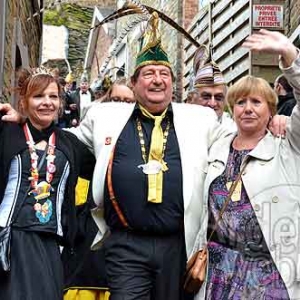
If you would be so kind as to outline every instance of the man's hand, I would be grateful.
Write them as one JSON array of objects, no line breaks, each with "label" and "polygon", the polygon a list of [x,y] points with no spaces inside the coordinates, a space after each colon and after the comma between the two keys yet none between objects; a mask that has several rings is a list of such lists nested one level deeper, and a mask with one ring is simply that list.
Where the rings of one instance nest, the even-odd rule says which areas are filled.
[{"label": "man's hand", "polygon": [[8,103],[0,103],[0,111],[3,116],[2,116],[1,120],[7,122],[22,123],[23,121],[23,119],[21,115]]},{"label": "man's hand", "polygon": [[73,103],[74,104],[70,104],[69,107],[71,110],[76,110],[77,109],[77,105]]},{"label": "man's hand", "polygon": [[298,53],[297,49],[289,39],[285,36],[279,32],[266,30],[267,29],[261,29],[261,30],[247,37],[245,41],[242,46],[248,48],[253,52],[264,53],[276,54],[281,55],[283,67],[289,67],[297,57]]},{"label": "man's hand", "polygon": [[280,136],[284,138],[286,135],[286,129],[288,117],[284,115],[275,115],[270,122],[268,127],[271,132],[272,132],[273,136],[280,137]]},{"label": "man's hand", "polygon": [[78,123],[77,119],[72,119],[71,124],[71,125],[75,127],[79,124]]}]

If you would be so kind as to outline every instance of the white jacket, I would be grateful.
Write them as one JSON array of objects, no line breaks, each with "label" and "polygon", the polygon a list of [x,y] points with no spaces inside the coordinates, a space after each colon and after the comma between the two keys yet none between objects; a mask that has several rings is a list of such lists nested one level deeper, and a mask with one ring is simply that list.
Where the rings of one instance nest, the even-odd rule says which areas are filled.
[{"label": "white jacket", "polygon": [[[203,186],[207,168],[208,156],[208,150],[211,144],[224,133],[229,130],[220,126],[216,120],[216,116],[213,110],[204,107],[185,104],[172,103],[172,107],[174,116],[174,126],[179,145],[182,169],[184,209],[184,217],[186,248],[188,257],[190,256],[195,239],[200,226],[199,221],[203,205]],[[96,159],[96,164],[93,179],[93,194],[97,209],[93,211],[94,218],[99,228],[99,231],[94,242],[94,248],[96,248],[98,243],[102,240],[108,229],[103,217],[103,201],[105,177],[110,154],[117,141],[120,134],[131,115],[133,111],[135,104],[120,103],[100,103],[92,106],[78,128],[71,130],[82,141],[94,152]],[[107,138],[112,141],[109,145],[105,145]]]},{"label": "white jacket", "polygon": [[[287,127],[287,134],[285,139],[273,137],[269,132],[248,155],[252,158],[242,176],[244,185],[273,259],[287,287],[290,299],[300,299],[300,57],[288,68],[282,71],[292,85],[297,103]],[[209,188],[214,179],[223,173],[227,162],[230,145],[236,134],[230,134],[216,142],[210,149],[208,167],[204,190],[205,206],[200,223],[202,225],[194,246],[194,251],[202,248],[206,243],[206,238],[208,214],[208,194]],[[205,299],[205,284],[194,299]]]}]

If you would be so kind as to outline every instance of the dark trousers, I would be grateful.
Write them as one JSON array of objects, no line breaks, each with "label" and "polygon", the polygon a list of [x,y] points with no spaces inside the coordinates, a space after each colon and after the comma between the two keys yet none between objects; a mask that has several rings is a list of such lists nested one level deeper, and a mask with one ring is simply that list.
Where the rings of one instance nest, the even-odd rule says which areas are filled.
[{"label": "dark trousers", "polygon": [[186,259],[184,239],[183,234],[176,234],[164,236],[148,235],[137,234],[132,232],[122,231],[114,231],[106,241],[104,246],[105,252],[105,260],[108,284],[111,293],[110,300],[184,300],[188,299],[183,295],[182,284],[182,279],[185,268]]}]

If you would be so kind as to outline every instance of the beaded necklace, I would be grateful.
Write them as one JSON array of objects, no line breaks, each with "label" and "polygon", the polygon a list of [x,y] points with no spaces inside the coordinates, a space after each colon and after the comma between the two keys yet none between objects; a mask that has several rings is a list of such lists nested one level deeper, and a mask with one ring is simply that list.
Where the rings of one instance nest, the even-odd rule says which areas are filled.
[{"label": "beaded necklace", "polygon": [[[136,121],[139,139],[141,150],[143,160],[146,165],[147,162],[147,155],[146,151],[145,142],[144,136],[140,119],[137,116]],[[167,125],[165,130],[163,133],[163,143],[162,160],[164,157],[165,151],[168,137],[169,133],[170,125],[170,121],[168,117],[167,120]],[[166,164],[163,160],[163,168],[166,168],[167,171],[167,167]]]},{"label": "beaded necklace", "polygon": [[[32,189],[27,195],[33,195],[36,201],[35,205],[33,206],[36,216],[41,223],[45,223],[49,222],[53,212],[53,207],[51,199],[47,199],[54,190],[51,185],[54,175],[56,171],[55,160],[55,148],[56,136],[54,132],[50,135],[47,148],[47,154],[46,181],[39,182],[39,173],[38,160],[39,156],[37,155],[36,150],[35,143],[27,123],[24,123],[23,129],[28,147],[30,155],[31,162],[31,166],[30,171],[31,175],[28,179],[32,182],[30,184]],[[42,204],[38,202],[43,199],[47,200]],[[39,164],[42,165],[42,162]]]}]

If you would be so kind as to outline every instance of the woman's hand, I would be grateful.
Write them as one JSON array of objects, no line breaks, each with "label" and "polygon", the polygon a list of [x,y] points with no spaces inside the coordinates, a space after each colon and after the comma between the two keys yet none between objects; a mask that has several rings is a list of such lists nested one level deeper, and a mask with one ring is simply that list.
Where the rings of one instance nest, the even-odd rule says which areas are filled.
[{"label": "woman's hand", "polygon": [[272,132],[273,136],[280,137],[280,136],[284,138],[286,135],[286,130],[288,117],[284,115],[275,115],[271,120],[268,126],[268,129]]},{"label": "woman's hand", "polygon": [[262,29],[257,32],[247,37],[245,41],[242,46],[250,49],[251,51],[260,53],[261,52],[281,55],[282,63],[284,68],[291,66],[291,65],[298,55],[298,50],[288,38],[284,35],[279,32],[275,31],[271,31],[264,29]]},{"label": "woman's hand", "polygon": [[0,108],[1,116],[2,114],[1,120],[6,122],[23,123],[24,121],[23,117],[8,103],[0,103]]}]

